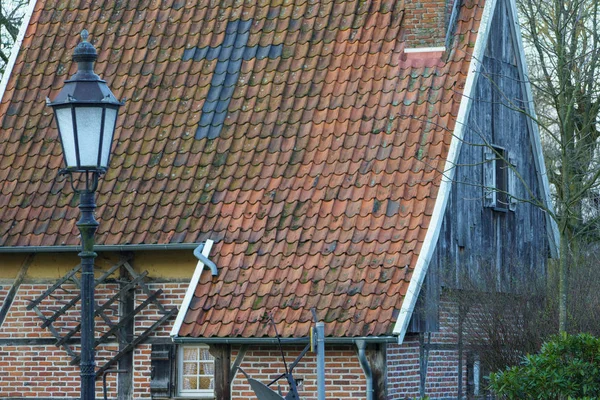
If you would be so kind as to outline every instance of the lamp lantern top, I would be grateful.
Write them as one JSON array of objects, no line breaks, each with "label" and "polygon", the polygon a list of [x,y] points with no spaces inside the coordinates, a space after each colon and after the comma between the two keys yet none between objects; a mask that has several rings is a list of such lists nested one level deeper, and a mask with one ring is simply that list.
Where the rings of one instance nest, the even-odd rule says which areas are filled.
[{"label": "lamp lantern top", "polygon": [[47,103],[54,111],[65,161],[67,172],[94,172],[98,174],[105,172],[108,167],[111,147],[115,130],[118,110],[123,103],[116,98],[107,85],[94,71],[94,64],[98,57],[95,47],[87,40],[90,34],[84,29],[81,33],[82,40],[75,48],[72,59],[78,66],[77,72],[69,79],[65,81],[64,85],[53,101],[47,99]]},{"label": "lamp lantern top", "polygon": [[94,64],[98,57],[95,47],[87,40],[89,36],[88,30],[82,30],[81,35],[82,40],[76,47],[73,53],[72,60],[78,64],[78,70],[70,79],[66,80],[63,88],[52,102],[47,103],[52,107],[67,103],[100,103],[118,106],[124,105],[114,95],[103,80],[94,72]]},{"label": "lamp lantern top", "polygon": [[73,54],[73,61],[77,62],[84,61],[95,61],[97,58],[97,53],[95,47],[91,43],[87,41],[89,35],[88,31],[84,29],[80,35],[82,40],[76,47]]}]

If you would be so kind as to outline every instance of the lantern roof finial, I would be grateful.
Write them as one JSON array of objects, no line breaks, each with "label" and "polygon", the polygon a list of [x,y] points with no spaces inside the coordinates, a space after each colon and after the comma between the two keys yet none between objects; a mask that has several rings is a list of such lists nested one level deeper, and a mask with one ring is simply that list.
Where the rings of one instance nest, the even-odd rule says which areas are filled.
[{"label": "lantern roof finial", "polygon": [[80,35],[82,40],[76,47],[73,53],[73,61],[80,63],[81,62],[94,62],[98,58],[97,53],[95,47],[91,43],[87,41],[89,36],[89,32],[84,29]]}]

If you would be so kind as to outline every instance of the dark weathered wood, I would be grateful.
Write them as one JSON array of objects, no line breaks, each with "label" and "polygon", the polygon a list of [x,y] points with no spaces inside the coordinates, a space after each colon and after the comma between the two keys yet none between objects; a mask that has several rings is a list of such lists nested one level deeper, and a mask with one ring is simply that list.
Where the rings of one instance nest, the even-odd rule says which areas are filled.
[{"label": "dark weathered wood", "polygon": [[[177,312],[176,308],[169,311],[158,320],[154,324],[148,328],[141,334],[137,337],[114,357],[110,360],[96,372],[96,377],[101,376],[103,372],[109,368],[117,362],[123,357],[128,353],[126,352],[133,350],[137,345],[141,343],[155,330],[165,322],[173,315]],[[71,365],[77,364],[79,356],[70,362]]]},{"label": "dark weathered wood", "polygon": [[235,360],[231,368],[230,375],[230,379],[233,380],[244,358],[247,351],[248,347],[247,345],[242,345],[239,350]]},{"label": "dark weathered wood", "polygon": [[418,297],[417,303],[409,324],[408,332],[412,333],[416,333],[437,331],[439,328],[439,300],[441,293],[441,289],[439,281],[439,275],[435,273],[431,273],[426,275],[424,283],[421,291],[422,295]]},{"label": "dark weathered wood", "polygon": [[431,348],[431,333],[427,333],[427,341],[425,341],[425,334],[421,333],[419,336],[420,351],[419,352],[419,367],[420,369],[419,374],[420,382],[419,387],[420,397],[424,398],[426,394],[426,382],[428,367],[429,359],[429,355]]},{"label": "dark weathered wood", "polygon": [[[70,347],[67,343],[63,343],[63,347],[67,353],[70,357],[76,357],[75,353]],[[56,339],[60,339],[61,337],[60,333],[55,329],[53,325],[49,325],[48,328],[49,330]],[[43,314],[36,305],[33,309],[36,313],[40,319],[45,320],[45,316]]]},{"label": "dark weathered wood", "polygon": [[[136,276],[140,275],[136,273],[134,269],[129,262],[125,262],[124,265],[130,275],[135,278]],[[159,302],[154,302],[155,306],[159,309],[159,311],[163,314],[169,313],[170,311],[165,309],[163,305]],[[152,296],[152,291],[145,285],[139,285],[141,286],[141,290],[148,296]],[[147,271],[144,272],[147,274]]]},{"label": "dark weathered wood", "polygon": [[[95,310],[95,316],[101,316],[110,329],[108,330],[112,336],[114,334],[119,336],[119,330],[114,328],[119,324],[113,323],[107,315],[103,313],[121,296],[120,291],[114,295],[101,306],[96,305]],[[81,330],[81,324],[79,324],[74,327],[63,337],[56,342],[56,346],[61,346],[64,342],[68,340]],[[144,273],[135,278],[133,281],[127,282],[122,290],[127,290],[134,289],[143,279],[148,274],[145,271]],[[61,309],[51,317],[44,320],[41,327],[45,328],[49,326],[62,314],[67,310]],[[72,301],[62,308],[69,306],[67,309],[73,306],[76,303]],[[79,300],[81,296],[78,296],[72,300]],[[149,301],[143,303],[147,305]],[[96,340],[96,345],[99,343]],[[152,300],[154,300],[153,296]]]},{"label": "dark weathered wood", "polygon": [[[147,340],[150,333],[176,313],[176,307],[167,311],[157,298],[162,294],[162,290],[152,291],[147,287],[144,281],[149,272],[136,273],[127,258],[123,258],[102,274],[98,279],[94,280],[94,286],[104,283],[120,267],[120,290],[101,305],[95,304],[93,315],[101,317],[109,328],[101,337],[94,341],[93,347],[109,341],[112,335],[118,339],[119,347],[119,352],[97,371],[97,377],[117,362],[121,365],[119,370],[128,371],[120,376],[118,392],[121,400],[132,398],[133,386],[132,368],[133,364],[133,350],[137,344]],[[75,273],[81,268],[78,266],[60,279],[30,305],[36,312],[42,321],[42,327],[49,329],[56,339],[55,346],[62,346],[71,358],[71,365],[77,364],[80,360],[80,355],[75,354],[68,344],[79,342],[73,338],[75,334],[81,331],[81,324],[76,325],[63,336],[54,328],[53,323],[70,309],[74,307],[82,296],[78,294],[52,315],[47,318],[36,306],[48,296],[57,297],[52,293],[61,287],[67,280],[71,280],[78,288],[82,287]],[[137,338],[133,338],[134,328],[134,317],[152,302],[163,316]],[[115,322],[104,312],[110,310],[117,300],[121,305],[119,322]],[[139,286],[148,297],[135,309],[134,291]],[[150,340],[159,343],[163,343],[162,340]]]},{"label": "dark weathered wood", "polygon": [[109,298],[103,305],[99,307],[95,310],[95,314],[99,316],[99,313],[104,311],[108,309],[112,304],[120,298],[120,292],[123,290],[127,290],[134,289],[138,284],[142,283],[144,278],[147,276],[148,272],[144,270],[144,272],[125,284],[123,288],[117,293]]},{"label": "dark weathered wood", "polygon": [[[56,344],[56,338],[0,338],[0,346],[46,346]],[[146,344],[167,344],[172,343],[171,337],[149,337],[143,342]],[[79,344],[79,338],[74,338],[69,340],[65,341],[65,343],[70,344]],[[113,343],[117,343],[117,340],[105,342],[108,344]]]},{"label": "dark weathered wood", "polygon": [[81,269],[81,265],[78,265],[70,271],[53,285],[49,288],[41,295],[37,298],[31,301],[26,308],[30,310],[38,305],[47,297],[63,284],[74,276]]},{"label": "dark weathered wood", "polygon": [[175,380],[174,373],[174,366],[176,357],[175,352],[175,346],[172,342],[167,344],[153,344],[151,352],[151,365],[150,388],[151,396],[153,399],[164,398],[171,398],[174,394],[174,384]]},{"label": "dark weathered wood", "polygon": [[0,309],[0,327],[3,323],[14,300],[14,299],[19,288],[26,276],[27,271],[33,260],[35,255],[32,253],[27,256],[21,266],[13,284],[9,290],[6,296],[2,301],[2,306]]},{"label": "dark weathered wood", "polygon": [[[41,326],[42,328],[46,328],[52,323],[58,319],[62,315],[63,315],[78,302],[82,298],[80,293],[77,295],[66,304],[57,311],[51,316],[46,319]],[[116,271],[125,261],[121,261],[113,266],[96,280],[95,281],[95,286],[104,283],[106,279]],[[75,283],[77,287],[80,287],[79,281],[75,275],[71,275],[69,279]],[[113,323],[105,315],[101,315],[108,324]],[[59,288],[65,281],[64,278],[58,281],[63,283],[55,287],[55,290]],[[107,308],[100,308],[96,307],[96,315],[99,315],[99,309],[101,311]],[[48,291],[46,295],[44,298],[52,294]],[[113,299],[111,303],[115,301]]]},{"label": "dark weathered wood", "polygon": [[386,356],[387,352],[387,345],[384,343],[380,344],[368,345],[365,352],[371,368],[373,382],[374,398],[376,400],[388,400],[387,389],[388,386],[387,381],[387,360]]},{"label": "dark weathered wood", "polygon": [[68,342],[72,340],[73,336],[80,331],[81,327],[80,323],[78,325],[69,331],[66,335],[59,338],[55,343],[56,347],[59,347]]},{"label": "dark weathered wood", "polygon": [[41,324],[41,328],[44,329],[54,322],[62,315],[63,315],[70,309],[81,299],[81,295],[78,295],[72,299],[68,302],[51,316],[46,318],[44,322]]},{"label": "dark weathered wood", "polygon": [[[127,259],[122,259],[112,266],[99,277],[94,280],[95,287],[100,284],[106,283],[108,279],[112,274],[116,272],[116,270],[123,266]],[[69,278],[80,290],[81,287],[80,282],[76,275],[74,275]]]},{"label": "dark weathered wood", "polygon": [[[120,304],[119,339],[119,351],[123,351],[126,346],[134,339],[134,320],[133,316],[137,314],[135,311],[135,292],[134,288],[127,288],[127,282],[130,278],[126,267],[124,265],[120,267]],[[118,363],[118,369],[126,372],[119,375],[118,384],[118,395],[117,400],[129,400],[133,399],[133,351],[129,351]]]},{"label": "dark weathered wood", "polygon": [[215,377],[214,375],[215,383],[215,400],[230,400],[231,396],[230,388],[231,380],[230,374],[231,370],[231,361],[230,357],[231,351],[231,346],[227,344],[210,344],[209,350],[215,361]]},{"label": "dark weathered wood", "polygon": [[[439,286],[452,289],[469,289],[489,291],[517,292],[544,277],[547,261],[548,238],[545,213],[533,204],[524,202],[510,204],[510,209],[504,212],[485,206],[486,191],[483,187],[484,176],[485,150],[489,144],[505,149],[529,188],[533,190],[539,200],[542,196],[542,189],[538,179],[529,129],[526,115],[515,108],[524,105],[523,83],[516,65],[516,56],[513,39],[508,28],[510,22],[503,2],[498,2],[499,8],[491,22],[491,32],[487,50],[482,61],[482,69],[476,78],[475,94],[457,164],[455,177],[441,229],[440,237],[427,274],[439,277]],[[522,183],[517,181],[513,187],[518,197],[529,197]],[[435,291],[421,293],[429,298],[425,304],[434,304],[437,300]]]},{"label": "dark weathered wood", "polygon": [[[95,345],[96,346],[107,341],[110,337],[115,334],[119,331],[125,329],[126,332],[130,324],[132,325],[135,316],[145,309],[149,303],[154,301],[157,297],[163,293],[162,289],[159,289],[150,297],[143,302],[137,307],[119,320],[119,322],[113,326],[100,337],[96,340]],[[128,344],[133,338],[132,334],[133,330],[131,328],[131,333],[128,340],[120,340],[120,343]]]}]

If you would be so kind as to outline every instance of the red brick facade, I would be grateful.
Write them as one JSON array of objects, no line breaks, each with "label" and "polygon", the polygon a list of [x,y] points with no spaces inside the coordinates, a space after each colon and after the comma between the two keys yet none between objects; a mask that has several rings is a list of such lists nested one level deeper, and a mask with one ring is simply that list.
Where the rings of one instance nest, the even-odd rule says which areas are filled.
[{"label": "red brick facade", "polygon": [[[388,365],[388,378],[389,400],[397,400],[409,398],[419,398],[421,381],[421,356],[426,357],[427,361],[427,371],[425,379],[425,395],[432,399],[454,399],[458,398],[459,364],[459,354],[457,346],[458,339],[457,320],[457,307],[452,301],[441,301],[440,310],[440,331],[431,334],[430,340],[426,334],[420,340],[419,335],[407,335],[402,345],[389,345],[387,357]],[[462,369],[462,395],[465,395],[467,387],[466,352],[463,356]],[[420,349],[422,343],[431,347],[428,354]]]},{"label": "red brick facade", "polygon": [[[41,321],[33,310],[25,309],[30,300],[37,297],[47,289],[48,285],[40,283],[26,283],[21,285],[3,324],[0,328],[0,399],[27,397],[46,398],[77,398],[79,393],[79,367],[68,364],[70,359],[63,348],[56,348],[51,333],[40,328]],[[425,382],[426,394],[433,399],[456,398],[458,383],[458,354],[456,348],[451,348],[457,341],[454,308],[451,302],[442,302],[440,332],[431,335],[431,344],[450,347],[446,349],[433,349],[429,352],[427,377]],[[356,346],[351,344],[326,346],[326,381],[327,399],[365,399],[366,379],[358,359]],[[408,335],[403,346],[387,344],[388,396],[390,400],[412,398],[418,398],[420,393],[420,344],[418,335]],[[278,346],[261,345],[248,347],[241,366],[249,375],[266,383],[285,371]],[[152,371],[151,353],[153,341],[168,339],[173,320],[156,331],[149,341],[136,347],[133,358],[133,387],[135,399],[151,398],[150,383]],[[303,400],[316,400],[316,355],[309,352],[295,368],[295,377],[301,379],[300,394]],[[152,283],[150,289],[163,288],[163,305],[178,304],[183,297],[188,283]],[[239,400],[253,398],[253,393],[243,375],[238,372],[232,383],[232,399]],[[138,333],[158,316],[157,310],[150,307],[137,318],[135,324]],[[114,355],[118,347],[116,342],[99,347],[96,358],[99,366]],[[109,398],[117,398],[117,377],[113,373],[107,376]],[[55,326],[59,328],[76,324],[79,319],[75,312],[67,315]],[[285,356],[288,363],[292,362],[300,352],[303,346],[286,347]],[[115,285],[109,285],[97,290],[97,297],[99,301],[113,292]],[[49,310],[60,306],[59,298],[52,303],[46,300],[40,308]],[[0,286],[0,293],[4,300],[10,285]],[[102,398],[102,386],[100,378],[97,384],[97,397]],[[232,346],[232,363],[239,351],[239,346]],[[466,387],[466,366],[463,362],[463,388]],[[145,295],[136,293],[136,305]],[[97,326],[101,331],[104,323],[98,318]],[[72,349],[78,353],[78,347],[74,345]]]},{"label": "red brick facade", "polygon": [[404,19],[403,23],[405,39],[407,48],[432,47],[445,46],[446,31],[452,10],[453,1],[449,0],[418,0],[416,1],[407,1]]},{"label": "red brick facade", "polygon": [[[354,346],[350,345],[341,345],[337,346],[326,346],[325,368],[326,386],[326,398],[331,399],[362,399],[366,390],[366,381],[364,373],[359,363]],[[267,383],[285,371],[280,352],[276,346],[259,346],[249,350],[246,354],[241,366],[248,375]],[[300,397],[304,400],[317,400],[317,378],[316,373],[317,363],[315,354],[309,352],[302,359],[294,371],[294,378],[303,380],[299,390]],[[238,400],[253,398],[254,394],[250,388],[244,376],[239,372],[232,383],[232,399]],[[292,362],[301,351],[303,347],[293,346],[286,349],[285,356],[288,364]],[[285,380],[282,380],[282,392],[286,394]],[[237,347],[232,353],[232,359],[237,355]]]}]

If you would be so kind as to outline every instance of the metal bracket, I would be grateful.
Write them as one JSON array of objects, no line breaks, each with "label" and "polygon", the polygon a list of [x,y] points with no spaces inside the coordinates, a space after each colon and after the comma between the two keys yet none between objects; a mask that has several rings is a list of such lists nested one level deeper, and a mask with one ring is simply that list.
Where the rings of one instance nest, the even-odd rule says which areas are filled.
[{"label": "metal bracket", "polygon": [[102,376],[103,388],[103,392],[104,400],[108,400],[107,393],[106,377],[108,373],[125,373],[129,372],[126,370],[112,369],[108,369],[103,372]]},{"label": "metal bracket", "polygon": [[199,246],[194,249],[193,253],[196,258],[202,262],[207,266],[209,267],[213,276],[217,276],[218,274],[218,270],[216,264],[210,260],[205,256],[202,253],[203,248],[204,250],[205,243],[201,243]]}]

